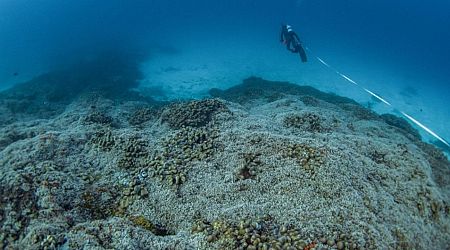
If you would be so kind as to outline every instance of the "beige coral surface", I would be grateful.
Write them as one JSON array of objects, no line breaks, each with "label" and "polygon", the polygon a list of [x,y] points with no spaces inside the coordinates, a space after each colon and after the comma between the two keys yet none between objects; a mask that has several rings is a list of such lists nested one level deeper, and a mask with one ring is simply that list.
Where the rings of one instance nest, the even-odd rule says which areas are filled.
[{"label": "beige coral surface", "polygon": [[215,99],[198,100],[158,106],[138,100],[115,101],[98,95],[82,95],[65,107],[62,112],[48,119],[25,119],[2,125],[0,143],[0,248],[15,249],[310,249],[443,249],[450,247],[450,164],[443,154],[433,146],[422,142],[414,129],[403,124],[400,118],[387,119],[368,110],[351,100],[291,84],[266,81],[251,77],[233,90],[211,92]]}]

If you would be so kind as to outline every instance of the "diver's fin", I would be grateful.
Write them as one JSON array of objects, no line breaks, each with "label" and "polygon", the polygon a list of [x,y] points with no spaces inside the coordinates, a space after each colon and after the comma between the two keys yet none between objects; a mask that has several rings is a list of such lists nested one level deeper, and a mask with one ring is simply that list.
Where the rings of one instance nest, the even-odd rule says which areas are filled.
[{"label": "diver's fin", "polygon": [[301,59],[303,63],[307,62],[307,57],[305,51],[301,45],[298,45],[298,49]]}]

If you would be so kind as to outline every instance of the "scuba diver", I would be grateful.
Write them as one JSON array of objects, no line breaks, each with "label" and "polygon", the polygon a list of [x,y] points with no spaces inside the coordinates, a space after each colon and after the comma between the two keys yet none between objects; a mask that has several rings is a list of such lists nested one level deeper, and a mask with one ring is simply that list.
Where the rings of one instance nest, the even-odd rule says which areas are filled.
[{"label": "scuba diver", "polygon": [[[307,62],[307,59],[305,51],[302,46],[300,40],[298,36],[293,30],[291,26],[289,25],[282,24],[282,26],[280,36],[280,42],[286,44],[287,49],[293,53],[299,53],[301,58],[302,62]],[[292,49],[291,47],[292,44]]]}]

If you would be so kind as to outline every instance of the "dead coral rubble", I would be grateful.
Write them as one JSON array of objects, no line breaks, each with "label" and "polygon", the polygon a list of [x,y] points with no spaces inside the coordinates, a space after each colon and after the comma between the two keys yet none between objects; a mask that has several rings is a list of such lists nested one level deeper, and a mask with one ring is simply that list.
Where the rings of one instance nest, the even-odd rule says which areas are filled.
[{"label": "dead coral rubble", "polygon": [[31,219],[37,216],[39,208],[37,202],[37,198],[35,194],[36,190],[33,186],[30,179],[19,178],[9,185],[1,178],[2,183],[0,186],[0,249],[4,249],[9,246],[11,246],[17,241],[23,238],[30,223]]}]

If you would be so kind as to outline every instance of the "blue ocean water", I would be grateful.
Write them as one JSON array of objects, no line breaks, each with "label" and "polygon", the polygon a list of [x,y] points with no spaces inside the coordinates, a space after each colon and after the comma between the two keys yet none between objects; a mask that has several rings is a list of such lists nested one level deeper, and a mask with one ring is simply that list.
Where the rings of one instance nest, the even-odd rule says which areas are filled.
[{"label": "blue ocean water", "polygon": [[[0,0],[0,249],[239,249],[293,248],[304,249],[450,249],[450,162],[450,62],[450,10],[449,0],[280,0]],[[305,64],[280,41],[280,24],[290,24],[300,37],[308,58]],[[185,98],[219,97],[224,100],[209,99],[179,102]],[[357,104],[353,100],[383,115],[379,116]]]},{"label": "blue ocean water", "polygon": [[[93,56],[104,50],[118,50],[122,52],[142,54],[154,63],[159,63],[161,53],[188,53],[190,49],[207,52],[196,58],[194,63],[201,65],[210,60],[232,60],[225,74],[249,75],[271,75],[279,80],[297,79],[290,69],[298,66],[299,83],[311,85],[368,103],[372,100],[367,93],[353,86],[339,87],[350,83],[318,63],[315,56],[322,58],[336,69],[346,74],[366,88],[389,100],[395,108],[378,108],[383,111],[401,110],[411,115],[438,134],[449,141],[450,102],[447,97],[450,93],[450,47],[450,34],[447,29],[450,25],[450,2],[439,0],[425,2],[416,0],[412,1],[301,0],[291,1],[210,1],[204,0],[182,1],[145,0],[125,1],[95,1],[7,0],[0,3],[0,88],[4,89],[15,83],[28,80],[35,76]],[[298,61],[284,59],[291,56],[278,42],[280,23],[291,23],[309,50],[310,63],[304,66]],[[264,64],[264,72],[259,72],[257,67],[247,71],[242,67],[247,59],[249,64],[259,63]],[[238,82],[210,82],[213,87],[226,87]],[[330,83],[340,86],[327,90]],[[239,63],[233,63],[233,57],[239,58]]]}]

